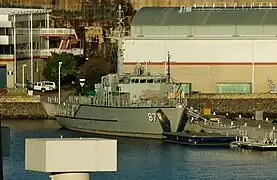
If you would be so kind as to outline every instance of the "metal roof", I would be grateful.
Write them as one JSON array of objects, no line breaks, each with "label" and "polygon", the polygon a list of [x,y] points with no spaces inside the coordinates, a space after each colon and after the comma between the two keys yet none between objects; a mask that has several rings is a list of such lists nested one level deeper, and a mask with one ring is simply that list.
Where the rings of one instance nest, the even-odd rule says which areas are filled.
[{"label": "metal roof", "polygon": [[47,9],[37,9],[21,8],[0,8],[0,14],[5,15],[21,14],[34,14],[45,13],[49,13],[53,10]]},{"label": "metal roof", "polygon": [[179,7],[146,7],[140,9],[134,17],[132,22],[132,26],[188,26],[192,25],[196,26],[201,25],[277,25],[277,8],[254,8],[250,7],[236,8],[193,8],[191,7],[186,10],[181,11]]}]

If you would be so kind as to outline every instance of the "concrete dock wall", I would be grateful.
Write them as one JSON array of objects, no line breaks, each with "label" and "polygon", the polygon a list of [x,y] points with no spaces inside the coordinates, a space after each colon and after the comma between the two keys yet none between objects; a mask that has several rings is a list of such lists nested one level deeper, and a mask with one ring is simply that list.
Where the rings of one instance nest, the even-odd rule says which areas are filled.
[{"label": "concrete dock wall", "polygon": [[40,101],[40,96],[1,96],[0,99],[0,114],[3,120],[4,119],[43,119],[48,118],[48,116],[43,106]]},{"label": "concrete dock wall", "polygon": [[254,115],[255,111],[264,111],[264,115],[270,118],[277,118],[277,94],[272,94],[266,93],[268,94],[203,94],[187,95],[184,97],[188,99],[188,106],[193,107],[198,109],[206,107],[210,108],[218,114],[222,114],[231,113],[240,114],[244,117],[250,118]]}]

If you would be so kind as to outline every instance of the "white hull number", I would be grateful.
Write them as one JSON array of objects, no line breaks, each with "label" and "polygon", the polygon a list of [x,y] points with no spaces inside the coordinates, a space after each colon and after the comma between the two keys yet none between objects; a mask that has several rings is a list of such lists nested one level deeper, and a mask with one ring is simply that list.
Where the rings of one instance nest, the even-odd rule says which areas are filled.
[{"label": "white hull number", "polygon": [[150,122],[156,122],[156,113],[148,113],[148,118]]}]

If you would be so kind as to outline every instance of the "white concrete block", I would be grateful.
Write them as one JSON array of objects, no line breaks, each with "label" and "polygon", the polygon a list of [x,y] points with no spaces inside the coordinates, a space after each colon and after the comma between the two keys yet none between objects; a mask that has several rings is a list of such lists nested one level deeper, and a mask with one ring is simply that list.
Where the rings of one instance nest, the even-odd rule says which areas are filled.
[{"label": "white concrete block", "polygon": [[47,138],[43,139],[35,138],[27,138],[25,141],[25,169],[27,170],[43,172],[94,172],[113,171],[117,171],[117,140],[106,139],[98,138]]}]

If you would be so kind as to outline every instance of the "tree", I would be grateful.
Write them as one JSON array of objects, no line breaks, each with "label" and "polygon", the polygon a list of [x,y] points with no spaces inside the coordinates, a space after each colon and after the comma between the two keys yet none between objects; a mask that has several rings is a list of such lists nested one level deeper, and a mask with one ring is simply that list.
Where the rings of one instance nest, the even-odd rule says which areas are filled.
[{"label": "tree", "polygon": [[94,89],[94,86],[95,84],[100,82],[101,78],[101,76],[108,74],[111,70],[111,66],[109,62],[107,60],[100,56],[92,56],[94,57],[90,57],[86,63],[80,66],[79,71],[79,78],[85,78],[87,83],[87,85],[90,89]]},{"label": "tree", "polygon": [[77,63],[73,55],[74,54],[62,53],[60,54],[54,53],[47,59],[46,58],[46,63],[43,74],[46,79],[50,81],[58,82],[58,70],[59,62],[62,62],[61,73],[61,82],[63,82],[63,84],[66,84],[70,82],[65,82],[62,81],[66,79],[68,81],[68,78],[71,77],[76,77],[77,73],[76,66]]}]

